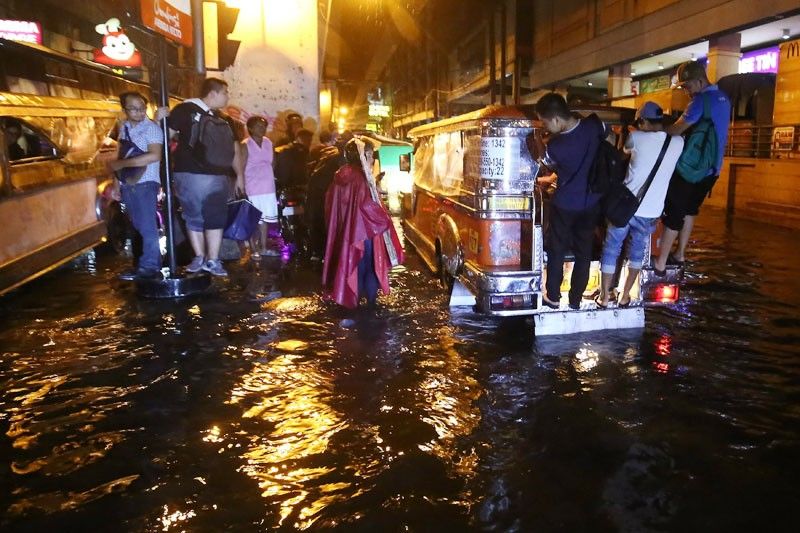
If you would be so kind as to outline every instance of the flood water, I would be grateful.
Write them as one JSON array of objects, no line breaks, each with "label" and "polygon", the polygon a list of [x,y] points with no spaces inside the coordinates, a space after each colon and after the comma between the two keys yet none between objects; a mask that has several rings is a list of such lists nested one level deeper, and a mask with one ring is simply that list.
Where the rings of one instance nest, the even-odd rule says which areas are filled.
[{"label": "flood water", "polygon": [[233,263],[229,280],[215,282],[214,295],[178,302],[143,301],[115,277],[127,261],[110,255],[87,256],[0,299],[0,529],[7,531],[265,531],[270,530],[415,531],[687,531],[796,530],[800,490],[800,296],[795,233],[744,221],[727,221],[711,209],[701,216],[680,307],[648,310],[645,330],[535,339],[530,321],[489,319],[448,309],[436,282],[413,253],[393,279],[393,294],[382,298],[380,311],[348,315],[319,298],[318,272],[308,265],[265,260],[261,269]]}]

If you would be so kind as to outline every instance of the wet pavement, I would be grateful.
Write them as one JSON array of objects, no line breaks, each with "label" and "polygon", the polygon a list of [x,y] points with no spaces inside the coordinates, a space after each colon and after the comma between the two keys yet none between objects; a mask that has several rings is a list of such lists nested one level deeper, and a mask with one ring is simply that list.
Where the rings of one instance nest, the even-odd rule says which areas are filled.
[{"label": "wet pavement", "polygon": [[379,311],[348,314],[319,298],[317,268],[304,264],[265,258],[260,269],[233,263],[229,280],[215,281],[215,294],[178,302],[139,301],[130,285],[115,280],[127,261],[108,254],[91,254],[0,299],[0,530],[9,531],[242,531],[339,529],[345,531],[536,531],[795,530],[800,496],[800,318],[796,236],[790,231],[726,218],[711,210],[701,216],[680,306],[648,311],[645,330],[535,339],[529,319],[487,319],[464,311],[450,312],[436,281],[413,253],[393,276],[393,294],[382,298]]}]

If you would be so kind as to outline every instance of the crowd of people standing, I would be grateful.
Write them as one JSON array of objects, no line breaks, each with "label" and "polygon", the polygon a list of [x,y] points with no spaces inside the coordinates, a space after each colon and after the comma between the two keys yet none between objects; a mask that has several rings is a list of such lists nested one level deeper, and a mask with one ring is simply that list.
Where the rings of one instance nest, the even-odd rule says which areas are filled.
[{"label": "crowd of people standing", "polygon": [[[287,191],[299,191],[306,208],[302,233],[293,236],[296,245],[307,246],[311,259],[324,261],[323,286],[325,293],[338,303],[349,308],[357,307],[361,296],[374,306],[379,287],[388,292],[388,257],[403,256],[388,213],[377,196],[370,162],[374,152],[371,142],[321,131],[318,144],[312,147],[313,132],[304,128],[301,115],[291,112],[286,118],[286,134],[274,144],[266,135],[269,123],[265,116],[250,116],[246,122],[247,137],[239,138],[237,125],[220,111],[228,104],[228,85],[223,79],[209,78],[203,81],[200,97],[188,99],[171,109],[159,108],[155,118],[165,121],[175,142],[172,151],[172,178],[193,257],[183,268],[187,276],[204,272],[220,278],[228,275],[219,257],[228,218],[228,204],[235,194],[246,198],[262,214],[257,228],[249,242],[250,258],[257,261],[263,256],[280,256],[283,242],[279,225],[279,196]],[[119,96],[126,120],[119,127],[120,156],[108,165],[118,178],[119,191],[134,228],[142,236],[143,253],[135,259],[135,268],[119,276],[127,280],[161,279],[161,255],[158,239],[157,213],[164,135],[158,124],[147,116],[147,99],[136,92]]]}]

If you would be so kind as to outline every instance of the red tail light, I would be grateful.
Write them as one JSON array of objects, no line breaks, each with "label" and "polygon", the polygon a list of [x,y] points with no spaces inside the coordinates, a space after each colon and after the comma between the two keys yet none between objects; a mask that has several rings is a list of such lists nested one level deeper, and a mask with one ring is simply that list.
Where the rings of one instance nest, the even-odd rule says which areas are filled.
[{"label": "red tail light", "polygon": [[658,284],[650,290],[650,300],[659,303],[667,303],[669,304],[677,302],[679,298],[679,291],[680,293],[679,285],[675,284]]},{"label": "red tail light", "polygon": [[297,203],[296,201],[286,201],[285,204],[288,208],[289,207],[297,205]]}]

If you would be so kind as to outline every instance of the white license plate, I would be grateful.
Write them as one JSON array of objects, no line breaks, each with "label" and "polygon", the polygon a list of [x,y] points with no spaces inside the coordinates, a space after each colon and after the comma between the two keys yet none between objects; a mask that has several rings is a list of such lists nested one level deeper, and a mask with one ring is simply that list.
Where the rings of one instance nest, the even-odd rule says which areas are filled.
[{"label": "white license plate", "polygon": [[303,207],[299,206],[295,207],[293,206],[283,207],[283,215],[285,216],[294,215],[298,215],[303,214]]}]

